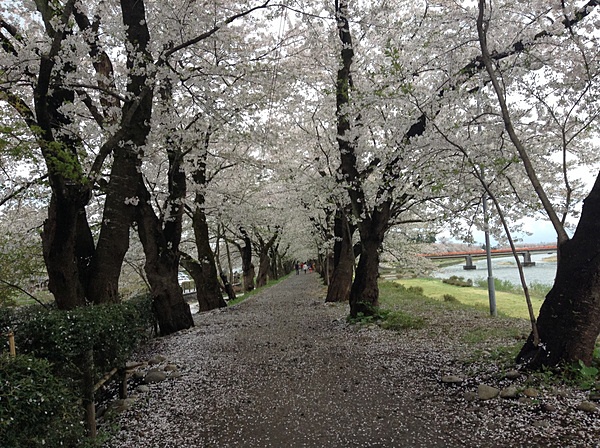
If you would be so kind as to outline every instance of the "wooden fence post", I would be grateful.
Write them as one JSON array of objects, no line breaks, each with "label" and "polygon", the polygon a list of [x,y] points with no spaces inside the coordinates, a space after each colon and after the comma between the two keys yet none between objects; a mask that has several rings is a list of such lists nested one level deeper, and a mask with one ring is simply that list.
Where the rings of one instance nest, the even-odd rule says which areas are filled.
[{"label": "wooden fence post", "polygon": [[11,357],[16,357],[16,349],[15,344],[14,333],[13,331],[9,331],[8,335],[9,341],[9,352]]}]

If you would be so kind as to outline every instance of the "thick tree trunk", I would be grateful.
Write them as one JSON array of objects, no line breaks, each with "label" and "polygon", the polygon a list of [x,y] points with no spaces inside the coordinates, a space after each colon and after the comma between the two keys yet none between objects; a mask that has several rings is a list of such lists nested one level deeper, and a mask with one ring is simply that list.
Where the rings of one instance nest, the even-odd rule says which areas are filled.
[{"label": "thick tree trunk", "polygon": [[189,272],[196,285],[196,295],[199,306],[199,312],[206,311],[227,306],[227,305],[223,297],[221,285],[217,282],[217,291],[212,290],[209,294],[201,290],[206,286],[211,289],[215,287],[211,284],[205,284],[205,280],[207,276],[204,271],[205,264],[200,262],[183,253],[180,261],[181,265]]},{"label": "thick tree trunk", "polygon": [[138,213],[137,217],[139,234],[144,250],[146,258],[145,270],[151,289],[151,295],[161,334],[165,335],[194,326],[190,308],[183,298],[183,292],[178,282],[179,260],[178,244],[173,245],[173,239],[177,240],[177,236],[172,234],[171,229],[163,230],[160,220],[156,216],[149,202],[150,196],[148,192],[143,196],[140,194],[140,202],[137,207]]},{"label": "thick tree trunk", "polygon": [[129,247],[129,232],[135,216],[135,205],[128,202],[128,198],[136,198],[137,186],[134,180],[138,177],[139,163],[137,152],[133,151],[126,151],[125,147],[115,148],[113,165],[107,191],[103,216],[103,222],[99,236],[95,254],[92,260],[91,269],[93,274],[87,287],[87,296],[90,301],[96,304],[103,303],[119,303],[118,287],[123,261]]},{"label": "thick tree trunk", "polygon": [[137,180],[137,194],[138,202],[135,208],[139,236],[143,246],[146,259],[145,270],[151,289],[151,295],[161,334],[165,335],[194,326],[190,308],[183,298],[183,292],[178,280],[183,211],[183,202],[186,192],[186,184],[185,173],[181,168],[182,156],[180,152],[172,149],[167,150],[169,163],[168,180],[168,197],[166,201],[164,215],[167,219],[161,220],[156,214],[151,204],[151,196],[145,185],[142,175],[138,173]]},{"label": "thick tree trunk", "polygon": [[85,287],[87,276],[89,260],[94,249],[94,245],[87,221],[83,204],[63,197],[59,199],[57,194],[53,193],[48,213],[48,217],[44,223],[42,235],[43,253],[49,279],[49,289],[52,294],[59,309],[72,309],[79,306],[85,305]]},{"label": "thick tree trunk", "polygon": [[[121,128],[116,134],[129,143],[124,147],[102,148],[104,153],[113,153],[115,157],[105,203],[105,209],[98,244],[95,248],[85,213],[85,207],[89,200],[92,179],[85,179],[79,162],[77,149],[81,144],[69,133],[64,133],[61,128],[70,125],[70,120],[60,112],[60,107],[75,101],[75,92],[62,86],[63,78],[52,76],[55,60],[51,57],[44,56],[40,65],[39,82],[35,90],[37,126],[43,131],[40,135],[42,152],[47,162],[50,182],[53,192],[53,199],[42,237],[45,257],[49,275],[50,287],[60,308],[70,308],[86,303],[86,299],[94,303],[118,302],[118,283],[123,259],[129,244],[129,231],[133,215],[133,207],[125,205],[125,198],[135,197],[139,145],[143,145],[149,130],[152,96],[145,94],[147,73],[139,67],[145,67],[146,58],[139,58],[140,53],[147,55],[146,48],[149,40],[143,3],[130,0],[122,0],[123,22],[128,26],[127,39],[132,45],[127,56],[127,66],[141,74],[130,75],[127,90],[135,100],[126,103],[123,108]],[[90,22],[79,10],[76,14],[78,24],[83,28],[88,27]],[[110,79],[111,67],[100,64],[95,67]],[[136,121],[129,121],[129,111],[136,109]],[[119,102],[102,102],[117,108]],[[76,67],[69,67],[67,62],[66,72],[74,72]],[[67,26],[62,37],[70,33]]]},{"label": "thick tree trunk", "polygon": [[151,294],[153,303],[153,307],[158,323],[161,335],[166,335],[195,326],[191,312],[189,304],[183,299],[183,294],[176,275],[172,275],[172,268],[165,271],[161,269],[160,264],[146,264],[146,271],[151,288]]},{"label": "thick tree trunk", "polygon": [[179,247],[181,236],[181,230],[183,210],[181,198],[185,196],[186,187],[184,174],[180,167],[181,159],[177,153],[169,151],[169,160],[170,164],[168,185],[169,189],[169,198],[167,202],[167,214],[170,218],[163,223],[156,215],[150,203],[151,196],[145,186],[142,176],[138,174],[138,194],[139,202],[136,207],[137,215],[138,231],[146,257],[145,270],[150,287],[154,310],[157,318],[161,334],[165,335],[194,326],[190,308],[183,298],[183,292],[178,281],[180,254]]},{"label": "thick tree trunk", "polygon": [[255,289],[254,277],[255,279],[255,269],[254,265],[251,261],[249,264],[243,265],[243,276],[242,274],[243,281],[243,285],[244,291],[248,292]]},{"label": "thick tree trunk", "polygon": [[379,257],[382,242],[380,238],[367,238],[361,237],[361,253],[354,280],[351,288],[349,301],[350,303],[350,313],[352,317],[356,317],[360,313],[371,316],[379,305],[379,291],[378,287],[379,265]]},{"label": "thick tree trunk", "polygon": [[334,221],[334,233],[335,237],[333,261],[333,272],[329,281],[326,302],[343,302],[349,300],[352,283],[354,268],[354,257],[351,230],[346,215],[342,212],[337,212]]},{"label": "thick tree trunk", "polygon": [[210,130],[205,133],[203,142],[204,146],[197,155],[192,173],[192,178],[198,189],[194,199],[195,207],[192,216],[192,221],[197,252],[197,261],[194,261],[188,270],[196,282],[197,299],[199,304],[199,311],[206,311],[226,306],[219,281],[219,275],[217,271],[215,256],[210,246],[209,230],[205,210],[205,197],[203,192],[209,181],[207,177],[207,157],[211,134]]},{"label": "thick tree trunk", "polygon": [[243,285],[244,291],[248,292],[253,290],[255,286],[254,284],[255,270],[254,266],[252,262],[252,244],[250,238],[245,229],[241,228],[240,230],[244,242],[244,246],[239,245],[238,248],[240,250],[240,254],[242,262],[242,269]]},{"label": "thick tree trunk", "polygon": [[259,270],[257,276],[256,283],[256,287],[259,288],[263,287],[267,284],[268,276],[268,272],[270,265],[270,259],[267,253],[260,253],[259,260]]},{"label": "thick tree trunk", "polygon": [[[91,186],[83,174],[78,153],[81,142],[69,132],[64,132],[64,128],[72,125],[71,120],[61,112],[61,107],[74,101],[75,95],[73,91],[63,88],[63,80],[55,66],[59,58],[60,41],[71,34],[69,26],[65,24],[54,36],[54,44],[52,50],[41,57],[37,82],[34,89],[34,104],[35,116],[25,103],[16,96],[8,95],[12,104],[28,125],[37,139],[48,170],[48,178],[52,193],[48,216],[44,223],[42,235],[42,243],[43,253],[49,279],[49,288],[55,298],[57,306],[61,309],[70,309],[85,304],[85,290],[90,272],[89,267],[94,251],[94,243],[87,221],[85,207],[88,203],[91,195]],[[75,71],[74,64],[64,61],[63,74]],[[70,18],[70,12],[64,11],[63,17]],[[48,15],[51,9],[42,12]]]},{"label": "thick tree trunk", "polygon": [[279,269],[278,265],[277,246],[279,245],[274,245],[269,251],[269,261],[268,278],[275,280],[279,279]]},{"label": "thick tree trunk", "polygon": [[206,311],[226,306],[218,279],[219,277],[216,267],[214,255],[210,246],[208,226],[205,213],[200,204],[195,209],[193,216],[193,226],[198,257],[197,266],[193,270],[189,270],[196,283],[197,298],[199,305],[199,311]]},{"label": "thick tree trunk", "polygon": [[147,261],[145,267],[146,274],[151,287],[151,294],[154,310],[158,323],[161,335],[167,335],[183,329],[191,328],[194,324],[189,305],[184,300],[182,290],[178,282],[178,264],[172,260],[169,262],[164,257],[156,258],[147,254]]},{"label": "thick tree trunk", "polygon": [[225,272],[220,261],[221,259],[220,249],[221,245],[220,240],[224,235],[224,229],[221,225],[217,225],[217,239],[216,243],[217,251],[214,253],[216,265],[219,272],[219,276],[221,280],[222,288],[227,295],[229,301],[236,299],[236,295],[231,282],[233,278],[233,274],[231,273],[231,256],[229,250],[227,239],[223,238],[226,250],[226,254],[229,265],[229,271],[231,274],[228,276]]},{"label": "thick tree trunk", "polygon": [[582,361],[587,364],[591,363],[596,341],[600,332],[600,174],[584,203],[581,216],[573,238],[559,245],[559,258],[554,286],[548,294],[540,310],[537,325],[541,343],[539,347],[533,347],[533,336],[531,335],[517,357],[517,362],[526,364],[529,368],[539,368],[543,366],[555,366],[562,362]]},{"label": "thick tree trunk", "polygon": [[356,317],[359,312],[371,316],[379,305],[379,291],[378,287],[379,269],[379,259],[383,241],[388,227],[392,201],[383,202],[372,212],[371,217],[360,222],[358,228],[360,235],[360,256],[350,294],[350,310],[351,316]]},{"label": "thick tree trunk", "polygon": [[368,201],[362,188],[355,147],[356,141],[356,136],[351,136],[352,124],[347,110],[350,103],[350,97],[353,87],[351,69],[354,57],[353,44],[348,17],[348,0],[340,0],[337,5],[336,16],[339,36],[342,46],[340,54],[341,58],[341,66],[337,72],[336,87],[337,139],[340,155],[340,177],[350,199],[352,215],[359,221],[359,228],[361,240],[361,254],[354,281],[351,288],[349,299],[352,317],[356,317],[357,313],[372,314],[374,308],[378,303],[378,289],[377,282],[379,255],[379,245],[382,239],[372,237],[378,231],[371,223],[371,219],[366,218],[367,212],[365,208]]},{"label": "thick tree trunk", "polygon": [[[180,256],[179,249],[183,211],[182,203],[186,190],[185,174],[181,168],[182,157],[177,148],[171,148],[166,141],[169,164],[168,179],[169,195],[165,204],[164,221],[157,216],[151,204],[151,196],[140,173],[129,181],[135,182],[138,194],[133,198],[128,198],[135,205],[139,236],[143,246],[146,258],[145,269],[150,286],[153,303],[161,334],[165,335],[190,327],[194,325],[189,305],[184,300],[182,290],[178,282],[179,260]],[[123,109],[123,118],[134,114],[135,118],[123,128],[126,132],[125,149],[131,154],[143,151],[149,133],[152,114],[153,91],[148,84],[148,72],[147,63],[152,60],[148,47],[150,37],[146,19],[144,2],[136,0],[120,0],[123,22],[126,27],[127,40],[130,45],[127,49],[127,67],[130,71],[127,89],[133,100],[126,103]],[[166,84],[162,100],[168,100],[168,84]]]},{"label": "thick tree trunk", "polygon": [[271,259],[269,256],[269,254],[274,247],[277,240],[279,236],[279,229],[276,229],[274,233],[266,243],[261,236],[257,234],[259,250],[259,271],[257,275],[257,279],[256,284],[258,288],[265,286],[267,283],[268,277],[268,273],[271,266]]},{"label": "thick tree trunk", "polygon": [[224,272],[220,272],[220,277],[223,284],[223,287],[228,297],[228,300],[234,300],[236,299],[236,295],[232,285],[231,284],[228,279],[226,274]]}]

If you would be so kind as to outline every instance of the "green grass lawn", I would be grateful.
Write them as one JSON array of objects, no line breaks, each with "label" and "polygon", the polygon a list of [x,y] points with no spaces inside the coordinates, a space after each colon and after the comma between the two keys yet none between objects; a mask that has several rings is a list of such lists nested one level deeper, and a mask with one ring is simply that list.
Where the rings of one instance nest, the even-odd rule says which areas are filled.
[{"label": "green grass lawn", "polygon": [[[395,281],[407,287],[422,287],[424,295],[442,301],[445,294],[449,294],[453,296],[463,304],[481,309],[485,309],[489,310],[488,290],[475,287],[460,287],[447,284],[438,279],[418,278],[416,279],[401,279]],[[496,291],[496,307],[499,314],[519,318],[529,319],[525,296],[511,293]],[[542,302],[540,298],[532,298],[532,302],[535,315],[537,316]]]}]

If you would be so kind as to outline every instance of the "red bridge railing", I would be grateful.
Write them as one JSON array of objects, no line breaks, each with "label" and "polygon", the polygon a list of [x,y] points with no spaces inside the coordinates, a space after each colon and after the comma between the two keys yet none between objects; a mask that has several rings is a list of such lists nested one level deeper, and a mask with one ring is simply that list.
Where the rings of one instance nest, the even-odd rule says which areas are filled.
[{"label": "red bridge railing", "polygon": [[[447,252],[424,254],[419,254],[419,256],[430,258],[456,258],[470,255],[472,256],[485,255],[486,253],[484,249],[479,249],[477,250],[453,252]],[[542,245],[540,246],[517,247],[516,249],[517,253],[530,252],[534,252],[557,251],[557,245]],[[512,250],[509,248],[501,248],[499,249],[493,249],[489,252],[493,254],[511,254]]]}]

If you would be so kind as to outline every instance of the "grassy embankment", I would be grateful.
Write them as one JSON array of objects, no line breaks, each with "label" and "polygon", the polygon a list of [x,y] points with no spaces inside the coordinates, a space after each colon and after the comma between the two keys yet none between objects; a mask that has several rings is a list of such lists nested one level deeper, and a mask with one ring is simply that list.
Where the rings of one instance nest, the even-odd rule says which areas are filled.
[{"label": "grassy embankment", "polygon": [[[487,289],[476,287],[463,287],[455,286],[443,283],[440,279],[424,278],[418,278],[414,279],[401,279],[395,281],[407,287],[419,287],[423,289],[423,294],[436,300],[444,301],[444,295],[450,295],[455,297],[461,304],[473,307],[479,309],[489,311],[489,302]],[[529,316],[524,295],[508,292],[500,291],[496,291],[496,305],[498,313],[510,317],[528,319]],[[532,302],[536,317],[543,300],[541,297],[533,297]]]}]

